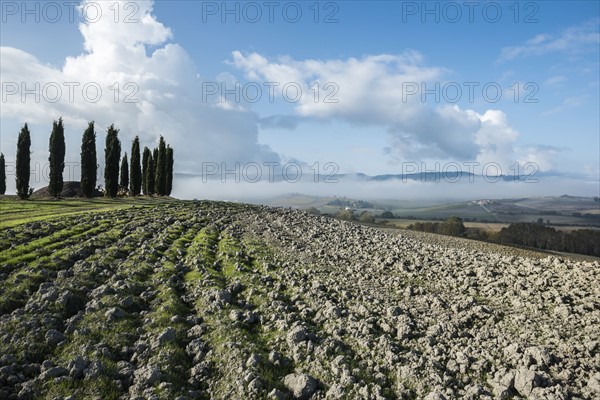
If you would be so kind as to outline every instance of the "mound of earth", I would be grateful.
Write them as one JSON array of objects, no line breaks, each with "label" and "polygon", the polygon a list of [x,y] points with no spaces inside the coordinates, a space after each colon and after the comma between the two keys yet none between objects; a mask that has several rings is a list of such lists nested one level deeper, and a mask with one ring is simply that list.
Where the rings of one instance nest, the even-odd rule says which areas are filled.
[{"label": "mound of earth", "polygon": [[[65,198],[84,197],[81,188],[80,182],[74,181],[67,181],[69,182],[64,182],[63,189],[60,195],[61,198]],[[33,192],[32,197],[52,197],[49,192],[48,186],[46,186]],[[101,197],[102,193],[96,189],[94,189],[93,197]]]}]

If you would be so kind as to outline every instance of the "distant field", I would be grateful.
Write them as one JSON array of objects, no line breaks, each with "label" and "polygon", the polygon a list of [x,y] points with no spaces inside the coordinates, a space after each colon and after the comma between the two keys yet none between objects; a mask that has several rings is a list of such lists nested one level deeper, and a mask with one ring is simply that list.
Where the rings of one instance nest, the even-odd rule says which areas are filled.
[{"label": "distant field", "polygon": [[424,219],[437,218],[447,218],[451,216],[458,216],[464,219],[466,218],[473,219],[473,218],[497,221],[497,217],[479,205],[474,204],[470,202],[463,202],[461,203],[456,203],[430,207],[421,208],[401,209],[394,210],[393,213],[398,216],[411,216]]},{"label": "distant field", "polygon": [[501,215],[497,216],[503,221],[508,222],[536,222],[539,218],[543,218],[544,222],[550,221],[550,225],[555,224],[579,226],[592,224],[594,221],[583,219],[585,218],[568,215],[550,215],[528,214],[520,214],[516,215]]},{"label": "distant field", "polygon": [[[458,216],[461,218],[475,219],[493,221],[497,221],[497,216],[487,211],[479,205],[474,204],[470,202],[455,203],[417,208],[396,208],[391,211],[401,219],[404,217],[413,217],[417,219],[424,220],[445,219],[451,216]],[[333,214],[339,210],[339,207],[327,205],[319,208],[322,213]],[[375,214],[379,214],[383,211],[379,209],[361,209],[356,212],[368,211]]]},{"label": "distant field", "polygon": [[[491,231],[496,232],[500,231],[504,227],[508,227],[509,224],[505,223],[493,223],[471,222],[465,222],[464,225],[468,228],[476,228],[483,229],[487,231]],[[399,219],[395,219],[393,220],[388,220],[390,224],[396,227],[401,228],[405,228],[411,224],[418,222],[439,222],[441,221],[429,220],[423,220]]]},{"label": "distant field", "polygon": [[[507,223],[495,222],[465,222],[464,225],[468,228],[473,228],[482,229],[489,232],[499,232],[502,228],[507,227],[511,224]],[[398,228],[406,228],[407,226],[416,222],[441,222],[434,220],[423,220],[401,219],[395,219],[393,220],[388,220],[390,224]],[[557,230],[565,231],[569,231],[581,229],[599,229],[599,228],[579,226],[577,225],[559,226],[555,226],[549,225]],[[382,219],[378,219],[378,222],[383,220]]]}]

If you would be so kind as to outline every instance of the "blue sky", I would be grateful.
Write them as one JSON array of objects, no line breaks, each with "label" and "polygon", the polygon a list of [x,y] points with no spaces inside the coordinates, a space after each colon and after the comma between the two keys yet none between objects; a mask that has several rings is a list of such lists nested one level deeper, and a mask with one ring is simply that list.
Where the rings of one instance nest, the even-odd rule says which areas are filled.
[{"label": "blue sky", "polygon": [[[465,2],[342,1],[338,2],[229,2],[169,1],[143,2],[83,1],[89,20],[101,9],[102,18],[86,23],[79,8],[71,21],[68,7],[60,1],[61,18],[44,2],[27,2],[30,13],[25,15],[21,2],[3,1],[1,34],[3,99],[0,143],[9,163],[14,156],[12,150],[20,126],[28,120],[34,133],[34,159],[44,160],[51,120],[62,116],[72,133],[66,146],[76,150],[87,120],[97,120],[98,142],[102,143],[106,126],[115,121],[126,144],[137,134],[145,145],[153,146],[162,133],[178,151],[176,169],[181,172],[201,173],[203,161],[233,163],[295,160],[304,165],[336,163],[342,172],[362,172],[370,174],[401,173],[405,163],[417,162],[432,167],[437,163],[462,162],[497,163],[506,174],[510,165],[532,162],[545,174],[569,176],[568,188],[588,195],[597,193],[600,173],[599,35],[600,11],[597,1],[474,2],[472,18]],[[100,102],[67,101],[65,92],[58,102],[5,93],[22,84],[56,82],[65,90],[63,82],[96,83],[105,89]],[[209,85],[225,85],[221,82],[265,89],[256,103],[229,95],[222,103],[218,94],[202,97]],[[129,94],[121,87],[127,83],[135,83],[137,104],[114,103],[110,84],[119,81],[122,96]],[[290,82],[302,88],[304,94],[298,103],[287,102],[279,89]],[[263,82],[278,82],[274,100],[270,102]],[[555,184],[538,184],[540,194],[554,194]],[[319,81],[319,101],[315,102],[310,86]],[[467,82],[474,86],[474,101],[469,100]],[[491,88],[492,98],[484,99],[483,85]],[[434,91],[422,99],[421,86]],[[323,98],[328,92],[337,103],[326,103]],[[503,90],[497,101],[493,101],[496,86]],[[335,91],[322,88],[326,82],[335,85]],[[71,151],[72,162],[77,161],[78,151]],[[453,98],[457,85],[463,94]],[[224,14],[223,4],[234,12]],[[256,9],[262,13],[255,23]]]}]

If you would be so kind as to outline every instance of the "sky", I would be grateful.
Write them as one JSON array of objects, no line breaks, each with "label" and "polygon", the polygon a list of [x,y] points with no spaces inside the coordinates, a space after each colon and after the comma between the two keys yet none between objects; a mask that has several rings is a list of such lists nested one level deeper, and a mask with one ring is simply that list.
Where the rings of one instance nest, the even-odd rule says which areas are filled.
[{"label": "sky", "polygon": [[[570,194],[592,196],[600,193],[600,7],[597,1],[442,2],[382,1],[243,1],[1,1],[0,62],[1,98],[0,149],[7,159],[8,192],[14,192],[13,166],[18,132],[26,121],[32,133],[32,187],[46,186],[48,141],[53,119],[64,118],[67,142],[67,180],[77,180],[81,136],[89,121],[95,121],[99,159],[101,166],[106,128],[114,122],[126,152],[137,135],[144,146],[155,147],[161,134],[175,149],[175,196],[183,198],[234,198],[291,192],[362,197],[430,197],[467,198]],[[359,181],[323,182],[331,173],[398,174],[413,172],[454,170],[458,168],[479,175],[533,174],[535,184],[489,182],[485,179],[467,182],[369,184]]]}]

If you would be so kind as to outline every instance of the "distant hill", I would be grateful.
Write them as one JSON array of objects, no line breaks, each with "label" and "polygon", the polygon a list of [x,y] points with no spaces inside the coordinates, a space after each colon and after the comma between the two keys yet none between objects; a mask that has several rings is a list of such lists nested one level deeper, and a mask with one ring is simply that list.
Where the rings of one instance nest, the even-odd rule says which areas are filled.
[{"label": "distant hill", "polygon": [[[383,182],[392,181],[448,182],[452,182],[480,180],[512,182],[519,181],[525,182],[531,179],[537,179],[545,177],[560,176],[567,179],[569,175],[552,172],[536,172],[535,175],[529,175],[525,173],[515,176],[511,174],[498,176],[477,174],[468,171],[454,170],[448,171],[438,171],[407,173],[368,175],[360,172],[354,173],[319,174],[305,173],[300,175],[299,182],[320,182],[335,183],[347,181]],[[211,181],[216,181],[224,179],[222,173],[218,172],[208,175],[204,178],[202,174],[192,173],[175,173],[175,176],[183,178],[201,178]],[[283,175],[280,171],[276,171],[272,177],[272,182],[280,182],[285,180]]]},{"label": "distant hill", "polygon": [[[60,195],[61,198],[65,198],[84,197],[81,188],[80,182],[74,181],[67,181],[69,182],[64,182],[63,189]],[[49,192],[48,186],[46,186],[33,192],[32,197],[52,197]],[[94,197],[99,197],[103,196],[102,192],[95,190],[93,196]]]}]

